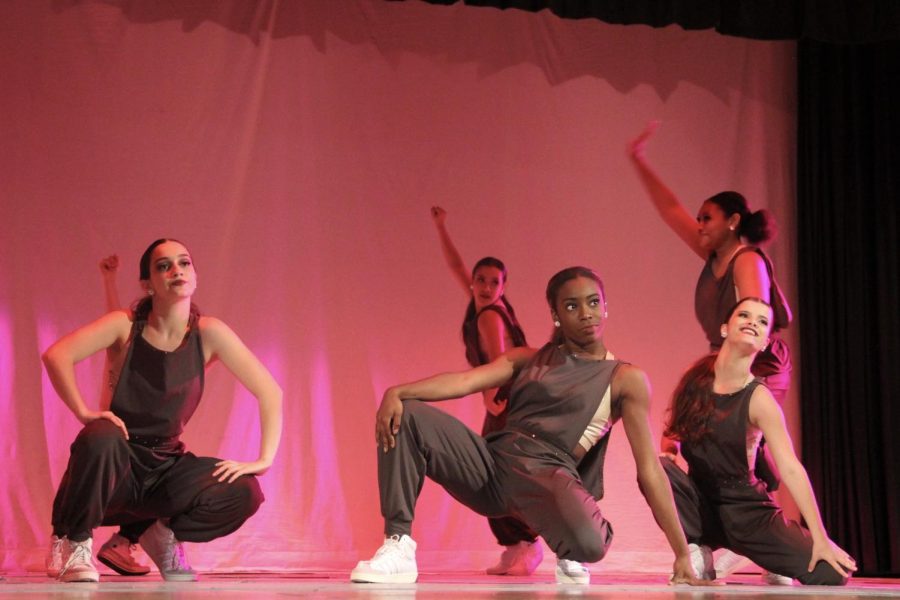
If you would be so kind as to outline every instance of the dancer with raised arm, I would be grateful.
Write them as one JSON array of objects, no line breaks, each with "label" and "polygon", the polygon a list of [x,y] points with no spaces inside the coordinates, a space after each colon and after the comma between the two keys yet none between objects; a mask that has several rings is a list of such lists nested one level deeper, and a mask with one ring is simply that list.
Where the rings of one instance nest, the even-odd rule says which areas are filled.
[{"label": "dancer with raised arm", "polygon": [[[508,272],[503,262],[491,256],[481,258],[470,272],[452,240],[446,227],[447,212],[442,208],[434,205],[431,213],[440,241],[443,255],[452,276],[460,285],[469,300],[462,325],[462,335],[467,360],[472,367],[489,364],[510,348],[527,346],[526,337],[505,294]],[[494,575],[530,575],[540,564],[543,558],[542,548],[535,533],[519,520],[511,517],[487,519],[491,530],[498,542],[504,549],[497,564],[487,568],[486,573]],[[500,430],[505,426],[508,386],[483,390],[482,395],[486,411],[481,433],[483,437]],[[587,571],[586,567],[570,564],[568,568]]]},{"label": "dancer with raised arm", "polygon": [[[629,154],[652,203],[666,224],[705,263],[695,288],[695,314],[708,340],[711,352],[717,352],[721,345],[718,328],[727,317],[728,311],[739,298],[751,296],[764,299],[776,308],[773,333],[789,325],[792,317],[790,309],[775,280],[772,263],[760,247],[774,236],[775,222],[767,210],[750,211],[743,195],[733,191],[719,192],[703,202],[696,217],[692,216],[651,167],[646,157],[646,146],[658,126],[658,122],[652,122],[629,146]],[[762,379],[778,402],[783,402],[790,384],[791,360],[788,346],[779,336],[773,336],[771,344],[758,354],[752,367],[754,373]],[[777,470],[763,440],[759,446],[760,458],[756,463],[758,477],[768,485],[770,491],[777,490],[779,482]],[[717,571],[722,578],[747,563],[745,558],[726,552],[716,562]],[[675,456],[677,445],[663,436],[661,447],[664,454]],[[771,584],[790,584],[788,579],[764,573],[764,580]]]},{"label": "dancer with raised arm", "polygon": [[[723,342],[719,352],[703,358],[688,370],[679,383],[670,406],[666,434],[681,442],[681,451],[690,469],[687,475],[668,457],[661,458],[672,486],[681,523],[691,547],[692,561],[699,577],[715,579],[710,550],[723,547],[747,557],[770,572],[809,585],[842,585],[856,568],[856,562],[827,537],[807,474],[795,454],[781,408],[761,379],[754,376],[750,370],[756,355],[768,345],[774,311],[764,300],[750,297],[739,302],[719,329]],[[764,435],[767,440],[785,485],[798,506],[806,527],[788,519],[754,472],[758,444]]]},{"label": "dancer with raised arm", "polygon": [[[140,544],[167,581],[194,581],[197,577],[184,555],[182,542],[206,542],[233,532],[255,513],[263,499],[256,476],[269,470],[278,447],[282,428],[282,391],[271,375],[231,329],[217,318],[201,316],[191,300],[198,283],[190,252],[176,240],[158,239],[149,246],[140,259],[140,280],[146,294],[130,311],[115,311],[61,338],[42,355],[51,383],[64,402],[84,426],[71,447],[69,463],[53,503],[53,540],[61,545],[63,565],[58,577],[63,582],[98,581],[99,576],[92,560],[92,530],[102,525],[131,525],[153,521],[140,537]],[[252,461],[198,457],[186,451],[180,436],[202,396],[205,367],[218,360],[255,396],[259,404],[261,435],[259,455]],[[112,352],[111,392],[96,410],[88,407],[76,382],[74,364],[106,348]]]},{"label": "dancer with raised arm", "polygon": [[[514,348],[490,363],[464,372],[443,374],[387,389],[376,416],[375,431],[378,448],[378,475],[385,541],[370,561],[361,561],[350,575],[353,582],[414,582],[418,574],[411,532],[415,505],[426,476],[443,486],[453,497],[480,514],[491,517],[514,516],[536,531],[563,561],[594,562],[603,559],[612,541],[613,530],[596,503],[603,495],[603,461],[612,425],[621,419],[636,463],[639,486],[675,554],[673,582],[694,582],[686,540],[677,519],[669,486],[655,452],[649,422],[649,384],[641,369],[615,359],[605,346],[606,299],[600,278],[590,269],[575,266],[557,273],[548,283],[546,296],[557,333],[542,349]],[[453,417],[429,405],[428,401],[457,398],[479,391],[499,387],[512,381],[508,402],[506,427],[483,438]],[[557,582],[587,584],[590,578],[570,575],[558,566],[556,574]]]}]

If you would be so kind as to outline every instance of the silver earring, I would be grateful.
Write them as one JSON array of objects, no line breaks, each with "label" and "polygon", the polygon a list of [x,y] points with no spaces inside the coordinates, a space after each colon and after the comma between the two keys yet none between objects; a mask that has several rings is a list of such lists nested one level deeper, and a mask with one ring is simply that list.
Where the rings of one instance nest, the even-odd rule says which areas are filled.
[{"label": "silver earring", "polygon": [[724,328],[722,328],[720,332],[722,338],[726,338],[727,336],[727,330]]},{"label": "silver earring", "polygon": [[151,289],[150,288],[147,292],[149,296],[153,296],[154,295],[154,291]]},{"label": "silver earring", "polygon": [[729,226],[729,230],[731,231],[735,231],[735,226]]},{"label": "silver earring", "polygon": [[553,322],[555,327],[559,328],[561,325],[560,321],[556,320]]}]

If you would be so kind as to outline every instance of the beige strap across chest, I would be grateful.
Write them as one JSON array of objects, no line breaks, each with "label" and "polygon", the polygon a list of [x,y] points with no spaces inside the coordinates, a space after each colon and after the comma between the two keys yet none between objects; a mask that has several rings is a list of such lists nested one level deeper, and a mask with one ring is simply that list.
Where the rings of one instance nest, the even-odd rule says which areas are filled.
[{"label": "beige strap across chest", "polygon": [[[612,405],[611,400],[611,395],[612,379],[610,382],[599,405],[597,410],[585,430],[578,442],[581,447],[588,451],[608,432],[611,427],[610,417]],[[604,360],[614,360],[615,358],[611,352],[607,351]]]}]

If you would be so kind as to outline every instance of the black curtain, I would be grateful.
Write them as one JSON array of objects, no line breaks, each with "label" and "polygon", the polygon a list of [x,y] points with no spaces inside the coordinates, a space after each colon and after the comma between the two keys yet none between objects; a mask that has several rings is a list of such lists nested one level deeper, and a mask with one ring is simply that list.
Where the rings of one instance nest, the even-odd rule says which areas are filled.
[{"label": "black curtain", "polygon": [[799,46],[798,169],[797,221],[800,335],[802,355],[801,400],[803,455],[829,534],[857,560],[864,575],[900,575],[900,323],[900,92],[900,42],[840,46],[804,40]]},{"label": "black curtain", "polygon": [[678,25],[685,29],[714,29],[722,34],[757,39],[810,39],[833,42],[866,42],[900,39],[900,3],[896,0],[424,0],[433,4],[451,5],[462,1],[465,5],[533,11],[548,10],[562,18],[595,18],[611,24],[642,24],[658,27]]}]

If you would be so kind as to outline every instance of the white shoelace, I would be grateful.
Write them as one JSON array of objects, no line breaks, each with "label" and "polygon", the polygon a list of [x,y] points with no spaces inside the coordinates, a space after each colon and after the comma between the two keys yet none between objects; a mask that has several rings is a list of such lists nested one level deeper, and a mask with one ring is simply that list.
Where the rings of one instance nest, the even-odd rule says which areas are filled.
[{"label": "white shoelace", "polygon": [[370,563],[377,563],[381,566],[392,571],[397,571],[400,564],[408,559],[400,544],[400,536],[394,535],[385,539],[383,545],[376,551],[375,555]]},{"label": "white shoelace", "polygon": [[64,567],[63,571],[66,571],[70,568],[79,564],[91,564],[91,550],[89,544],[85,543],[72,543],[72,550]]}]

